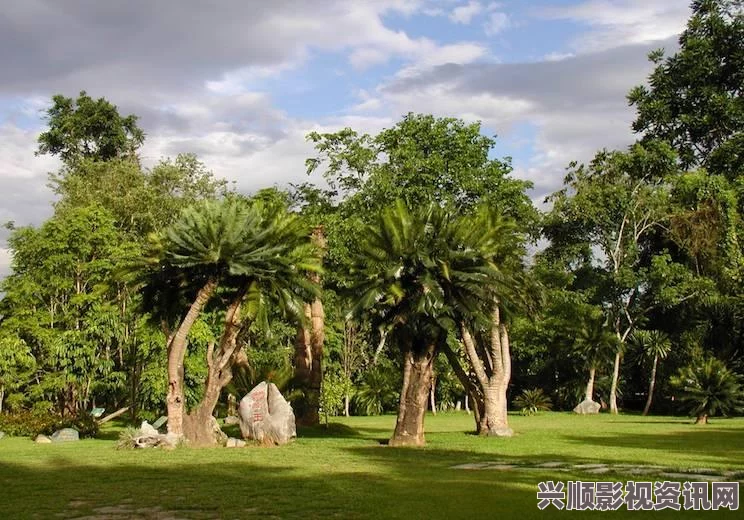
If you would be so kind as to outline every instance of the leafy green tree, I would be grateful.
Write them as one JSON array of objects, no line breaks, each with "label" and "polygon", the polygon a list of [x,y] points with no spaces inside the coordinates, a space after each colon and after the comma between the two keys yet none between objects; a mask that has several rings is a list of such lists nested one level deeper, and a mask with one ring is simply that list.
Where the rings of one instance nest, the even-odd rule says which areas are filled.
[{"label": "leafy green tree", "polygon": [[626,152],[599,152],[588,167],[575,165],[565,179],[565,188],[549,197],[554,206],[546,218],[544,233],[551,242],[549,255],[569,258],[568,263],[598,265],[594,300],[608,309],[607,317],[621,347],[616,351],[609,399],[611,412],[618,413],[617,391],[625,342],[632,331],[654,308],[669,308],[701,294],[701,288],[683,266],[673,262],[665,250],[649,258],[645,246],[658,231],[666,226],[671,212],[667,179],[677,173],[675,155],[667,145],[655,142],[635,144]]},{"label": "leafy green tree", "polygon": [[53,96],[52,105],[46,112],[49,129],[40,134],[38,140],[39,145],[37,154],[45,154],[58,155],[66,165],[72,165],[81,159],[93,159],[105,161],[118,158],[136,158],[136,151],[144,143],[145,133],[137,126],[137,117],[133,115],[122,117],[119,113],[117,107],[102,97],[95,101],[85,91],[81,91],[77,100],[60,95]]},{"label": "leafy green tree", "polygon": [[0,327],[0,413],[2,413],[6,395],[10,397],[10,401],[15,404],[19,400],[25,400],[23,394],[13,393],[28,383],[35,370],[36,361],[32,355],[29,347],[17,334]]},{"label": "leafy green tree", "polygon": [[644,139],[661,139],[671,144],[678,153],[684,169],[702,165],[713,174],[720,174],[732,180],[741,175],[744,170],[744,102],[741,94],[744,88],[744,11],[739,0],[695,0],[692,4],[693,13],[679,39],[680,47],[676,54],[665,57],[663,50],[652,52],[649,59],[657,66],[649,77],[648,86],[636,86],[627,97],[636,108],[638,116],[633,124],[634,131],[643,133]]},{"label": "leafy green tree", "polygon": [[652,366],[647,396],[647,400],[643,412],[643,416],[648,415],[652,402],[656,379],[657,369],[659,361],[665,359],[671,351],[672,346],[668,335],[663,332],[656,330],[636,330],[631,337],[631,341],[640,351],[642,356],[652,360]]},{"label": "leafy green tree", "polygon": [[741,384],[741,378],[733,372],[721,361],[712,357],[707,358],[683,368],[671,381],[672,385],[679,393],[680,399],[688,408],[691,415],[696,418],[696,424],[707,424],[709,416],[734,414],[744,412],[744,390]]},{"label": "leafy green tree", "polygon": [[114,301],[110,283],[116,273],[137,250],[122,240],[110,214],[99,207],[93,206],[60,212],[37,229],[29,227],[16,229],[8,241],[13,254],[12,273],[1,284],[5,293],[1,304],[4,330],[19,340],[18,345],[26,345],[35,360],[35,378],[25,389],[31,401],[52,403],[60,413],[74,415],[80,413],[97,398],[103,400],[122,391],[124,378],[123,345],[115,332],[123,323]]}]

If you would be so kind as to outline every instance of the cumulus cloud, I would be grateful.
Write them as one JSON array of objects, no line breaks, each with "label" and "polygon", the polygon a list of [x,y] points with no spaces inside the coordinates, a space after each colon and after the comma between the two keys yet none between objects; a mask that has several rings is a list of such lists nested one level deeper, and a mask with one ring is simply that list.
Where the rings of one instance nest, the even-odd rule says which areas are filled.
[{"label": "cumulus cloud", "polygon": [[459,6],[453,9],[449,16],[451,22],[468,25],[472,20],[472,19],[483,11],[483,7],[478,1],[472,0],[467,3],[467,4]]},{"label": "cumulus cloud", "polygon": [[[535,183],[535,195],[538,199],[560,185],[566,165],[573,160],[588,160],[597,149],[624,147],[634,139],[630,129],[633,114],[624,97],[631,87],[644,81],[651,68],[645,56],[651,47],[640,45],[627,45],[597,53],[565,57],[561,60],[526,63],[476,63],[460,65],[443,65],[408,77],[398,78],[380,89],[387,102],[401,107],[410,106],[417,110],[457,116],[472,120],[479,120],[500,135],[508,135],[517,123],[531,125],[537,131],[532,146],[534,154],[530,161],[518,165],[517,173]],[[671,48],[675,47],[675,39],[655,43]]]},{"label": "cumulus cloud", "polygon": [[501,12],[494,12],[489,15],[488,22],[484,26],[484,30],[487,35],[492,36],[499,34],[508,28],[511,24],[509,16],[505,13]]},{"label": "cumulus cloud", "polygon": [[594,52],[629,44],[646,44],[650,42],[667,39],[680,33],[690,15],[689,2],[685,1],[655,0],[587,0],[577,3],[559,7],[544,7],[536,11],[537,15],[545,18],[559,20],[569,20],[585,25],[587,30],[572,40],[573,49],[580,52]]}]

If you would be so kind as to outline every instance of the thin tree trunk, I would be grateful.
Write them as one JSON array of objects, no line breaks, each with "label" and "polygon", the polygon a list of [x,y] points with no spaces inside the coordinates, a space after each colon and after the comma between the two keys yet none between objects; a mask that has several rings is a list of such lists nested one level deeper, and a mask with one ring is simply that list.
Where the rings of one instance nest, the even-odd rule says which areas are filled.
[{"label": "thin tree trunk", "polygon": [[642,414],[644,416],[648,415],[652,402],[658,363],[659,357],[657,353],[654,358],[651,374],[649,385],[647,400]]},{"label": "thin tree trunk", "polygon": [[415,352],[410,348],[406,351],[404,359],[404,374],[397,420],[395,431],[389,442],[389,446],[421,446],[425,444],[424,425],[424,420],[429,392],[431,386],[433,374],[433,364],[436,352],[435,343],[430,343],[420,352]]},{"label": "thin tree trunk", "polygon": [[189,331],[199,316],[202,310],[213,294],[217,287],[217,281],[210,278],[198,292],[185,317],[168,345],[168,386],[166,399],[168,422],[168,432],[179,437],[183,437],[183,422],[185,406],[184,385],[184,370],[183,366]]},{"label": "thin tree trunk", "polygon": [[619,373],[622,356],[619,350],[616,354],[614,362],[613,373],[610,392],[610,410],[612,414],[618,414],[617,397],[617,390],[619,378]]},{"label": "thin tree trunk", "polygon": [[437,414],[436,402],[435,397],[436,381],[436,377],[433,377],[432,383],[430,387],[430,405],[433,416]]},{"label": "thin tree trunk", "polygon": [[464,405],[465,411],[469,414],[470,414],[469,401],[469,394],[466,392],[464,399]]},{"label": "thin tree trunk", "polygon": [[386,342],[387,332],[381,332],[380,340],[374,354],[372,362],[372,366],[376,366],[379,356],[384,348]]},{"label": "thin tree trunk", "polygon": [[3,385],[4,386],[0,386],[0,412],[1,414],[3,410],[3,406],[5,391],[5,386]]},{"label": "thin tree trunk", "polygon": [[345,417],[349,417],[350,415],[350,398],[348,394],[347,393],[344,397],[344,413]]},{"label": "thin tree trunk", "polygon": [[589,370],[589,377],[586,388],[585,395],[585,400],[593,401],[593,393],[596,369],[593,365]]}]

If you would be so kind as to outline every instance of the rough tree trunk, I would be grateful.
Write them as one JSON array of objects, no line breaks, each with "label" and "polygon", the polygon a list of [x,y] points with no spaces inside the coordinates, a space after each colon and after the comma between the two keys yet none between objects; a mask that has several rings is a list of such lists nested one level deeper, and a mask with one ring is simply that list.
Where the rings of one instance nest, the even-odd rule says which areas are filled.
[{"label": "rough tree trunk", "polygon": [[658,362],[659,356],[655,355],[652,367],[651,375],[650,379],[647,399],[642,415],[645,416],[649,413],[652,402],[656,376]]},{"label": "rough tree trunk", "polygon": [[167,348],[168,356],[168,386],[166,399],[168,422],[168,432],[179,437],[183,437],[183,422],[185,405],[184,388],[184,370],[183,366],[189,332],[202,310],[213,294],[217,287],[217,281],[211,278],[198,292],[186,315],[181,322],[176,332],[170,340]]},{"label": "rough tree trunk", "polygon": [[416,352],[410,348],[406,351],[404,359],[404,374],[397,420],[394,434],[389,442],[389,446],[421,446],[425,444],[424,427],[424,418],[428,405],[427,403],[433,376],[433,364],[436,353],[436,345],[432,343],[425,346],[422,352]]},{"label": "rough tree trunk", "polygon": [[585,395],[585,400],[589,401],[593,401],[593,394],[595,378],[596,371],[596,367],[591,367],[589,371],[589,377],[586,388]]},{"label": "rough tree trunk", "polygon": [[616,354],[614,362],[613,373],[610,392],[610,410],[612,414],[618,414],[617,397],[617,388],[619,379],[619,375],[620,365],[622,357],[619,351]]},{"label": "rough tree trunk", "polygon": [[492,313],[492,319],[490,345],[479,350],[465,323],[461,323],[461,331],[466,352],[474,372],[483,397],[483,409],[484,413],[479,422],[479,434],[489,436],[510,436],[514,434],[508,424],[507,407],[507,390],[511,375],[511,361],[508,329],[501,319],[499,305],[496,301]]},{"label": "rough tree trunk", "polygon": [[698,415],[696,419],[695,424],[708,424],[708,415],[704,413],[699,415]]},{"label": "rough tree trunk", "polygon": [[243,290],[236,295],[226,311],[224,327],[217,352],[215,352],[214,343],[209,344],[207,352],[207,359],[208,371],[205,383],[205,391],[201,401],[184,419],[183,434],[191,445],[201,446],[218,444],[223,437],[220,429],[213,417],[214,410],[218,402],[223,388],[232,380],[233,374],[232,370],[236,357],[240,350],[237,340],[242,324],[240,316],[240,308],[247,291]]},{"label": "rough tree trunk", "polygon": [[[320,396],[322,380],[322,368],[321,363],[323,354],[324,334],[324,311],[322,301],[318,298],[309,304],[305,304],[305,314],[307,321],[311,326],[309,331],[305,325],[299,325],[295,348],[294,364],[295,368],[295,380],[304,391],[305,397],[296,410],[298,425],[319,425]],[[321,251],[325,249],[326,243],[322,227],[317,227],[312,233],[312,241]],[[313,272],[310,277],[313,282],[320,284],[320,275]]]}]

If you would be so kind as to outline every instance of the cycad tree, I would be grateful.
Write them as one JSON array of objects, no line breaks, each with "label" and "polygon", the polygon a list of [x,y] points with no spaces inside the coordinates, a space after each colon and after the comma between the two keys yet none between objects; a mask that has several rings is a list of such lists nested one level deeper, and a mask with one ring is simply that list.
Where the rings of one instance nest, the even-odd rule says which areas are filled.
[{"label": "cycad tree", "polygon": [[[302,303],[318,291],[306,276],[309,271],[319,271],[319,264],[305,227],[296,216],[287,214],[284,209],[233,199],[221,201],[207,201],[186,209],[177,221],[154,239],[148,264],[145,270],[145,302],[151,312],[166,324],[175,315],[176,327],[167,327],[168,373],[167,407],[169,432],[179,436],[186,435],[199,443],[208,441],[205,430],[221,390],[232,378],[232,365],[239,350],[238,335],[245,325],[245,318],[266,319],[265,306],[270,300],[296,316],[302,316]],[[185,404],[183,382],[183,363],[189,332],[206,304],[218,294],[221,303],[226,306],[224,326],[218,345],[210,345],[207,362],[209,369],[204,399],[192,413],[187,421],[189,431],[184,431]]]},{"label": "cycad tree", "polygon": [[424,416],[433,373],[433,361],[439,349],[446,341],[448,331],[457,329],[457,324],[465,317],[468,321],[485,320],[493,301],[491,287],[500,274],[493,261],[493,234],[481,224],[486,220],[483,211],[472,217],[463,217],[434,205],[412,210],[399,200],[395,205],[385,210],[366,230],[355,256],[352,293],[356,297],[352,313],[369,313],[375,322],[391,327],[390,334],[402,350],[404,358],[403,382],[395,432],[390,445],[424,445]]},{"label": "cycad tree", "polygon": [[671,351],[672,346],[668,335],[663,332],[656,330],[638,330],[631,336],[632,343],[639,349],[642,356],[648,359],[652,360],[652,366],[646,403],[643,412],[643,416],[648,415],[652,402],[656,379],[658,365],[659,361],[665,359]]},{"label": "cycad tree", "polygon": [[688,407],[690,415],[696,418],[696,424],[708,424],[708,416],[740,414],[744,412],[744,387],[742,387],[740,376],[733,372],[721,361],[716,358],[709,356],[701,362],[696,362],[681,369],[677,375],[671,379],[672,386],[678,393],[681,402]]}]

